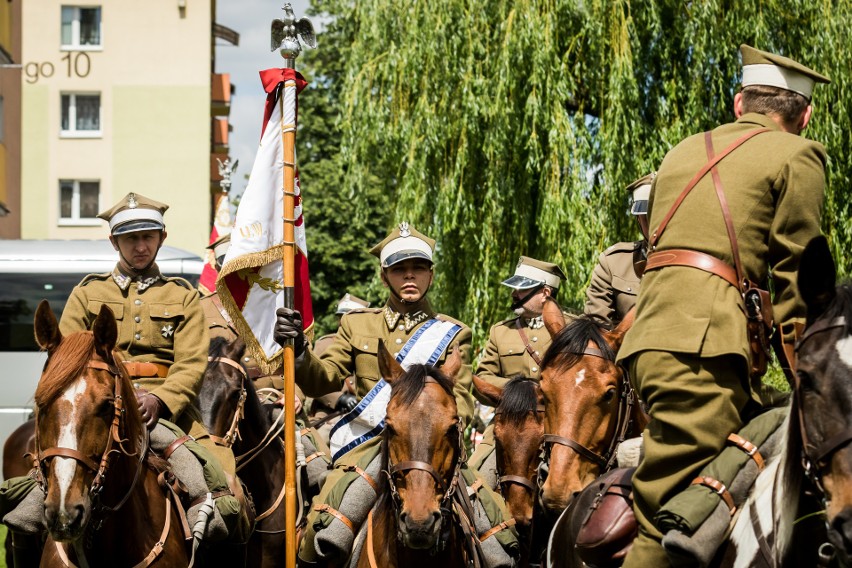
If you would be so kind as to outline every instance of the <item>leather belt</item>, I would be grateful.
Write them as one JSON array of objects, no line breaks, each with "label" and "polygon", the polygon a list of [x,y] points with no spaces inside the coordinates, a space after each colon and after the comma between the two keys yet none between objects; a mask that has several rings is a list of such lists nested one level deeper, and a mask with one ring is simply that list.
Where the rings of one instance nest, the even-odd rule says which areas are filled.
[{"label": "leather belt", "polygon": [[150,362],[123,361],[123,364],[129,375],[133,378],[157,377],[164,378],[168,376],[169,366],[162,364]]},{"label": "leather belt", "polygon": [[281,376],[283,373],[283,367],[280,367],[275,371],[271,373],[265,373],[258,367],[248,367],[247,370],[247,375],[251,380],[255,380],[262,377],[271,376]]},{"label": "leather belt", "polygon": [[645,273],[668,266],[684,266],[696,268],[720,277],[739,290],[740,288],[735,268],[714,256],[698,251],[686,249],[668,249],[654,252],[648,256]]}]

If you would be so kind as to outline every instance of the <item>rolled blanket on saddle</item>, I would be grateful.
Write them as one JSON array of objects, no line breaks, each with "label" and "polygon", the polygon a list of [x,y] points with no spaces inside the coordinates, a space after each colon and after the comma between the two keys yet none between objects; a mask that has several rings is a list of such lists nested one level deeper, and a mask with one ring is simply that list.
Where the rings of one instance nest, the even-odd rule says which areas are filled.
[{"label": "rolled blanket on saddle", "polygon": [[44,512],[44,503],[45,495],[33,477],[25,476],[6,479],[0,487],[0,517],[3,523],[15,532],[27,534],[38,534],[45,529],[43,522]]},{"label": "rolled blanket on saddle", "polygon": [[[328,475],[331,462],[329,449],[315,428],[305,427],[300,430],[300,439],[304,449],[309,489],[308,493],[314,494],[318,493]],[[273,422],[284,419],[278,415],[284,410],[275,404],[271,414]]]},{"label": "rolled blanket on saddle", "polygon": [[771,409],[754,419],[736,434],[729,438],[728,445],[717,457],[704,468],[689,487],[669,500],[655,516],[655,523],[664,535],[662,543],[674,567],[689,566],[708,566],[727,535],[736,509],[745,502],[756,479],[766,462],[778,453],[784,433],[782,426],[789,412],[789,407]]},{"label": "rolled blanket on saddle", "polygon": [[[195,526],[199,512],[208,493],[213,494],[215,505],[214,514],[210,517],[204,533],[204,540],[219,541],[227,539],[236,542],[244,542],[248,537],[252,528],[246,525],[239,500],[229,490],[227,478],[221,466],[205,448],[191,438],[175,448],[168,457],[170,468],[175,475],[186,488],[188,495],[188,507],[186,514],[190,530]],[[150,433],[150,448],[161,455],[176,440],[184,436],[184,432],[171,422],[160,420],[157,425]]]}]

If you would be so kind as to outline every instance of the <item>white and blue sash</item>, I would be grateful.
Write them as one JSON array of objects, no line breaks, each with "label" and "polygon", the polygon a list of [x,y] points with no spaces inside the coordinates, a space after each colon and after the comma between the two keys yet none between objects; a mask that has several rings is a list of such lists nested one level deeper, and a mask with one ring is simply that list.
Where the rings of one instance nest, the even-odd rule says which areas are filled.
[{"label": "white and blue sash", "polygon": [[[333,462],[359,445],[373,438],[384,429],[386,410],[391,394],[391,385],[381,378],[355,408],[334,425],[330,434],[330,446]],[[395,358],[405,370],[415,364],[434,365],[442,354],[462,328],[459,324],[433,318],[424,323],[406,343]]]}]

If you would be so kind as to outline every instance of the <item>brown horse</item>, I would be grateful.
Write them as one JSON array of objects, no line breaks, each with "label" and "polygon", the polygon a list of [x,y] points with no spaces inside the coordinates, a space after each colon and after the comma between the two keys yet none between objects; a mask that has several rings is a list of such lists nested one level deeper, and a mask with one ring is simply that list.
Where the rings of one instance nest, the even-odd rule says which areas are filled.
[{"label": "brown horse", "polygon": [[459,471],[464,459],[461,427],[453,391],[454,380],[461,366],[458,350],[454,351],[441,370],[422,365],[413,365],[406,373],[380,341],[378,357],[381,375],[393,388],[387,408],[382,445],[383,471],[387,473],[388,483],[382,487],[377,503],[368,517],[366,536],[357,565],[362,568],[394,567],[398,566],[440,568],[465,567],[471,555],[468,551],[454,502],[454,493],[458,485]]},{"label": "brown horse", "polygon": [[541,389],[545,400],[544,441],[544,465],[548,473],[541,490],[541,500],[546,510],[558,514],[567,507],[573,494],[582,489],[603,472],[614,466],[617,445],[627,437],[638,436],[646,426],[648,419],[637,399],[624,370],[615,363],[615,356],[626,332],[633,323],[633,311],[629,312],[618,326],[609,331],[598,318],[580,316],[566,325],[564,315],[554,301],[545,305],[544,322],[554,340],[542,360]]},{"label": "brown horse", "polygon": [[498,387],[474,375],[473,381],[478,391],[495,406],[494,431],[498,486],[514,519],[521,540],[521,554],[520,565],[526,565],[532,552],[533,526],[538,490],[537,473],[541,457],[541,447],[544,431],[544,406],[542,393],[536,380],[520,376],[514,377],[503,387]]},{"label": "brown horse", "polygon": [[[255,529],[248,542],[246,566],[268,567],[284,565],[285,556],[284,459],[284,447],[280,434],[284,420],[272,421],[272,404],[261,404],[254,385],[240,362],[245,350],[245,343],[239,338],[230,343],[222,338],[214,338],[210,345],[208,366],[197,402],[204,423],[216,444],[232,447],[238,463],[237,471],[250,493],[257,512]],[[298,488],[306,487],[300,472]]]},{"label": "brown horse", "polygon": [[42,301],[36,311],[35,330],[38,344],[48,352],[48,360],[36,391],[36,442],[41,484],[46,493],[44,521],[49,534],[41,562],[41,566],[146,566],[155,561],[157,567],[186,567],[190,560],[184,541],[179,517],[168,495],[158,481],[158,474],[165,470],[166,463],[148,452],[148,435],[138,410],[132,385],[115,348],[117,337],[116,321],[108,307],[103,306],[90,331],[79,332],[63,337],[55,317],[46,301]]}]

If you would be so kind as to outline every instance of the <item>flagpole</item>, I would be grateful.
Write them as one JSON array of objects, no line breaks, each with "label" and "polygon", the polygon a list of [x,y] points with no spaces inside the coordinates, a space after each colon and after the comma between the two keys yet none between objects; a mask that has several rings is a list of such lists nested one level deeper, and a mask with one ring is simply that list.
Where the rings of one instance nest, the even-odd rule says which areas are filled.
[{"label": "flagpole", "polygon": [[[285,81],[280,98],[283,174],[283,268],[284,306],[293,310],[295,287],[295,254],[296,250],[295,233],[295,145],[296,123],[295,119],[296,89],[295,79]],[[283,355],[285,458],[285,540],[286,568],[296,568],[296,526],[297,506],[295,437],[296,433],[295,410],[295,357],[293,340],[289,340],[284,347]],[[297,32],[297,24],[291,5],[287,3],[283,6],[284,18],[272,22],[273,49],[277,46],[287,69],[295,69],[295,61],[301,50]],[[298,23],[300,28],[306,20],[302,18]]]}]

